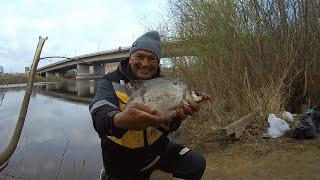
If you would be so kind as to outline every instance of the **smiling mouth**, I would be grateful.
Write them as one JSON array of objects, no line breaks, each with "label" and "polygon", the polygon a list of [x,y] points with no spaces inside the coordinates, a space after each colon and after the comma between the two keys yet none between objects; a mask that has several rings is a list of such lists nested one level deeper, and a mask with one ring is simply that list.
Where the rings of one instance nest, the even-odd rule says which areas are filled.
[{"label": "smiling mouth", "polygon": [[152,73],[149,71],[139,71],[140,74],[148,75]]},{"label": "smiling mouth", "polygon": [[152,72],[151,68],[145,67],[141,67],[137,68],[138,71],[142,73],[148,73]]}]

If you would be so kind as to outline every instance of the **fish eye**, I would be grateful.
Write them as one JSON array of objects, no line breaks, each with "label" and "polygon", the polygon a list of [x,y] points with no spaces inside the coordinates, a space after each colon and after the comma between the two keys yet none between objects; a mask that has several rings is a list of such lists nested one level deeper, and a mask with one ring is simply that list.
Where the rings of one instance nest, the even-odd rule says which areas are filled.
[{"label": "fish eye", "polygon": [[193,90],[194,94],[196,94],[198,96],[202,96],[202,94],[199,90],[195,90],[194,92]]}]

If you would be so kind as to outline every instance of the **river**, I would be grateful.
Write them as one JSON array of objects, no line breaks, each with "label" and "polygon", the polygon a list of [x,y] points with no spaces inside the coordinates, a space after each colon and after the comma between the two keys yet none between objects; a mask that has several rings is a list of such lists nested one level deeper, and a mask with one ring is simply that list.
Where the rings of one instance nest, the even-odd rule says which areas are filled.
[{"label": "river", "polygon": [[[56,83],[49,83],[39,84],[35,87],[31,96],[28,110],[23,131],[16,151],[13,155],[6,169],[0,173],[0,179],[97,179],[101,168],[103,167],[100,145],[100,140],[93,127],[91,117],[88,108],[89,103],[94,93],[97,83],[93,81],[78,81],[60,84]],[[0,89],[0,93],[5,94],[0,108],[0,153],[6,148],[10,140],[14,130],[26,88],[24,87],[11,88],[5,89]]]}]

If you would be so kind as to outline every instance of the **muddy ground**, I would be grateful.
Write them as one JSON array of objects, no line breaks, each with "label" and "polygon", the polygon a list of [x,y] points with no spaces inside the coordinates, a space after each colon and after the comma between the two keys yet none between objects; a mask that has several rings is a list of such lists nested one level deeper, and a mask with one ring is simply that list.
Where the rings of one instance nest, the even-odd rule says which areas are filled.
[{"label": "muddy ground", "polygon": [[[207,162],[207,166],[203,178],[204,180],[221,179],[244,179],[248,180],[265,179],[285,179],[296,180],[301,179],[316,180],[320,180],[320,136],[315,139],[309,140],[297,140],[289,138],[273,139],[262,139],[256,138],[234,141],[224,141],[208,142],[196,148],[205,155]],[[160,172],[154,172],[151,179],[155,180],[160,179],[170,179],[170,175]]]}]

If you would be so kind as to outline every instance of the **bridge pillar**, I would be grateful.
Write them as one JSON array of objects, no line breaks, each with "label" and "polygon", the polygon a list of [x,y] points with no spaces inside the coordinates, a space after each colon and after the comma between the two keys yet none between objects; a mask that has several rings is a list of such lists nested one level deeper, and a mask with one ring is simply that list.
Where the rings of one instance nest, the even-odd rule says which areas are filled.
[{"label": "bridge pillar", "polygon": [[76,77],[77,73],[77,69],[72,69],[64,71],[63,77],[67,78]]},{"label": "bridge pillar", "polygon": [[93,66],[93,74],[98,75],[104,75],[105,73],[105,68],[103,64],[99,65],[97,65]]},{"label": "bridge pillar", "polygon": [[75,78],[81,78],[89,75],[89,67],[90,67],[89,65],[81,64],[77,64],[77,77]]},{"label": "bridge pillar", "polygon": [[97,88],[97,84],[95,80],[91,80],[90,79],[89,84],[90,88],[89,86],[90,91],[90,95],[94,96],[95,93]]},{"label": "bridge pillar", "polygon": [[115,62],[113,63],[109,63],[105,64],[105,74],[109,73],[116,70],[118,66],[119,62]]},{"label": "bridge pillar", "polygon": [[60,71],[56,71],[55,74],[56,77],[66,77],[66,76],[68,72],[67,70],[58,70]]},{"label": "bridge pillar", "polygon": [[89,66],[89,74],[92,75],[94,74],[94,66]]},{"label": "bridge pillar", "polygon": [[77,80],[76,82],[77,96],[80,97],[89,97],[90,95],[90,82],[89,84],[88,80]]},{"label": "bridge pillar", "polygon": [[46,73],[41,73],[39,74],[40,76],[45,78],[46,77]]},{"label": "bridge pillar", "polygon": [[46,78],[51,77],[55,75],[53,71],[50,71],[46,72],[45,78],[46,76]]}]

